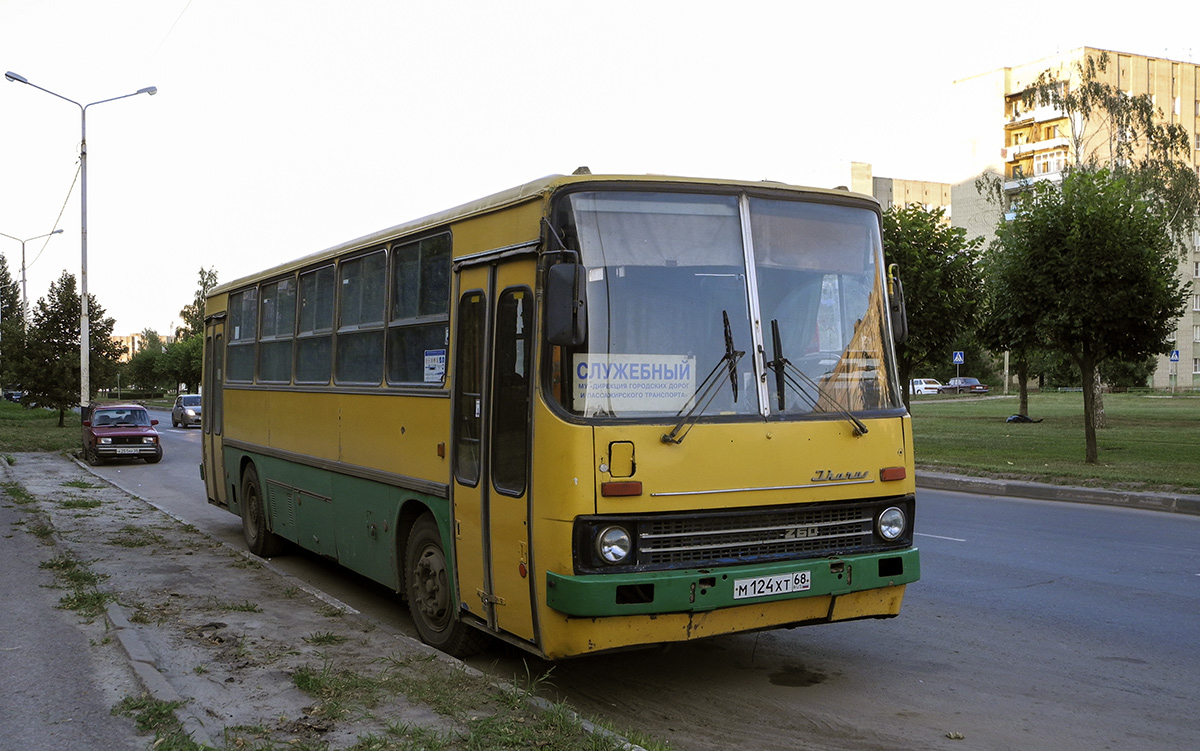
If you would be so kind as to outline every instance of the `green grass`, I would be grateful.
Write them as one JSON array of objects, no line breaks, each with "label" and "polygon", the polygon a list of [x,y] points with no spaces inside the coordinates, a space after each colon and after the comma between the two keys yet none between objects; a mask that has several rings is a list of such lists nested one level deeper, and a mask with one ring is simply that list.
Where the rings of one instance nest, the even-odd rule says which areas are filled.
[{"label": "green grass", "polygon": [[94,573],[84,564],[69,555],[60,555],[42,563],[39,567],[54,572],[57,587],[70,591],[60,599],[58,607],[75,612],[88,619],[96,618],[104,613],[107,603],[114,599],[113,595],[99,591],[98,586],[108,576]]},{"label": "green grass", "polygon": [[4,400],[0,400],[0,452],[56,452],[78,448],[81,441],[81,424],[78,414],[68,412],[65,417],[65,427],[58,427],[58,412],[44,409],[28,409]]},{"label": "green grass", "polygon": [[1017,397],[978,399],[974,398],[914,397],[912,405],[916,465],[922,469],[1131,490],[1173,490],[1190,493],[1200,493],[1200,473],[1196,470],[1200,447],[1200,396],[1163,394],[1106,394],[1103,399],[1109,427],[1097,431],[1098,463],[1086,464],[1082,393],[1030,393],[1029,416],[1043,422],[1027,424],[1005,422],[1018,408]]},{"label": "green grass", "polygon": [[[624,743],[612,735],[585,733],[578,718],[563,704],[535,707],[530,701],[542,677],[530,679],[531,687],[499,686],[485,677],[429,657],[388,657],[377,663],[382,668],[365,672],[335,668],[328,659],[320,666],[303,666],[293,673],[294,686],[313,697],[317,703],[308,711],[313,715],[335,719],[371,710],[386,699],[400,695],[425,705],[465,726],[465,735],[454,732],[442,734],[406,724],[392,724],[384,735],[361,737],[353,748],[368,751],[391,749],[554,749],[558,751],[617,751]],[[652,744],[650,748],[666,748],[660,744]]]}]

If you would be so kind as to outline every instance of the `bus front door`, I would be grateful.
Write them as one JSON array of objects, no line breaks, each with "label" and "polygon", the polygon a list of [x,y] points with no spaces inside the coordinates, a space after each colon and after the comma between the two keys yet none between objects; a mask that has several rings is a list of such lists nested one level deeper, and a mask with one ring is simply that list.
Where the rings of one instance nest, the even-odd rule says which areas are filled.
[{"label": "bus front door", "polygon": [[468,267],[459,272],[453,390],[453,438],[455,559],[460,599],[466,609],[487,621],[489,627],[536,644],[530,551],[530,506],[529,477],[530,413],[534,343],[533,336],[534,300],[530,282],[534,277],[535,263],[532,259]]},{"label": "bus front door", "polygon": [[204,362],[207,366],[203,374],[202,391],[203,407],[202,412],[203,472],[208,502],[223,508],[228,508],[228,491],[225,480],[222,433],[223,429],[223,370],[224,348],[224,316],[206,319]]}]

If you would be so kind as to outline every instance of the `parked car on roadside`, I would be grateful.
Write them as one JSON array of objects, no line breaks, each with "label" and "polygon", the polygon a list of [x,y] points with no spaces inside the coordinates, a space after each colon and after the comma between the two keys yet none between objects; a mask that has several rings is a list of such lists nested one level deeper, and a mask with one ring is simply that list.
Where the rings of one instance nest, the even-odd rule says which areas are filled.
[{"label": "parked car on roadside", "polygon": [[910,384],[909,394],[937,394],[942,393],[943,385],[935,379],[911,379]]},{"label": "parked car on roadside", "polygon": [[943,389],[944,392],[961,394],[966,393],[988,393],[990,389],[987,385],[982,383],[977,378],[963,377],[956,377],[950,379]]},{"label": "parked car on roadside", "polygon": [[154,427],[159,422],[151,418],[145,407],[135,404],[117,404],[90,407],[82,422],[82,437],[83,457],[90,465],[97,466],[110,459],[127,458],[140,458],[151,464],[160,462],[163,454],[159,433]]},{"label": "parked car on roadside", "polygon": [[184,394],[178,396],[172,409],[172,427],[187,427],[191,425],[201,425],[201,397],[197,394]]}]

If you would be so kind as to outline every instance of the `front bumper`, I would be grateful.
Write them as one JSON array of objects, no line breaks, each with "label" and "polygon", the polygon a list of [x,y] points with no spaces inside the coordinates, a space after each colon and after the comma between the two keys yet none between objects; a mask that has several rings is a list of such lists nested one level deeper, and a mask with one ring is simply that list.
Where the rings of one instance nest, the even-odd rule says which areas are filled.
[{"label": "front bumper", "polygon": [[118,458],[136,458],[153,457],[161,454],[161,447],[156,444],[145,444],[141,445],[97,445],[95,449],[96,453],[99,457],[107,459]]},{"label": "front bumper", "polygon": [[[806,559],[722,568],[640,572],[623,574],[565,575],[547,572],[547,604],[556,611],[575,617],[596,617],[709,611],[729,607],[810,597],[839,596],[913,583],[920,578],[919,552],[915,547],[901,550],[830,558]],[[735,581],[772,577],[801,571],[810,572],[811,584],[807,590],[752,597],[735,598]]]}]

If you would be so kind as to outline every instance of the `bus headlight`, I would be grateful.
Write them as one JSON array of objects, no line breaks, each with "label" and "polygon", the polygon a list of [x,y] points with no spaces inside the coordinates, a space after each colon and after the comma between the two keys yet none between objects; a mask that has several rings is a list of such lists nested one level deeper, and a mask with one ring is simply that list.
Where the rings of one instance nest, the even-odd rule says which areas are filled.
[{"label": "bus headlight", "polygon": [[888,541],[895,541],[903,536],[907,528],[907,519],[902,509],[893,506],[887,508],[879,514],[876,523],[877,533],[884,539]]},{"label": "bus headlight", "polygon": [[596,536],[596,550],[601,559],[607,563],[614,564],[624,561],[629,555],[632,549],[632,540],[627,530],[618,526],[610,526],[602,529]]}]

